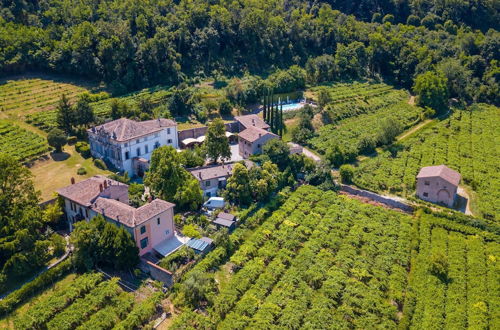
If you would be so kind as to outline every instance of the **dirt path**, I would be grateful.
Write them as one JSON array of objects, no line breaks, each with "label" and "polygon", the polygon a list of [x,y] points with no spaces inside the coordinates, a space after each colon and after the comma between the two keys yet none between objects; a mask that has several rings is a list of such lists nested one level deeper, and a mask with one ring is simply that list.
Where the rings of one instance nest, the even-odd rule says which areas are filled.
[{"label": "dirt path", "polygon": [[404,132],[404,133],[397,137],[397,141],[399,141],[409,136],[410,135],[426,126],[434,120],[430,119],[427,119],[419,124]]}]

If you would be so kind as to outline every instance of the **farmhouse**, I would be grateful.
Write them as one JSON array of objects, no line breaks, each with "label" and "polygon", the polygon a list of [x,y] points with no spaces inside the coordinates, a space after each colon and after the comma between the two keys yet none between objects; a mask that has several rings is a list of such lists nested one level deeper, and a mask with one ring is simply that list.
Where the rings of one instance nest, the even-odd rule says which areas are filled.
[{"label": "farmhouse", "polygon": [[262,148],[264,144],[268,141],[272,139],[279,138],[279,136],[273,133],[267,131],[261,128],[251,126],[238,134],[239,153],[242,157],[247,158],[252,155],[262,153]]},{"label": "farmhouse", "polygon": [[437,166],[422,167],[417,177],[417,196],[426,201],[445,205],[449,207],[453,206],[456,196],[457,191],[461,178],[460,174],[444,165]]},{"label": "farmhouse", "polygon": [[100,213],[108,221],[125,228],[133,237],[142,255],[153,250],[161,250],[162,245],[168,244],[169,240],[174,238],[173,210],[175,205],[160,199],[156,199],[138,208],[130,207],[128,197],[128,185],[98,175],[77,183],[72,178],[72,184],[56,191],[64,201],[64,210],[72,232],[74,223],[84,220],[88,221]]},{"label": "farmhouse", "polygon": [[[189,172],[200,182],[200,186],[203,192],[203,196],[210,197],[217,196],[218,191],[226,186],[227,180],[232,174],[234,163],[229,163],[227,164],[217,165],[213,165],[202,167],[188,169]],[[249,167],[253,166],[253,163],[249,161],[245,161],[246,166]]]},{"label": "farmhouse", "polygon": [[158,119],[139,122],[125,118],[121,118],[89,129],[88,133],[91,152],[93,157],[103,159],[109,162],[120,171],[127,172],[132,175],[142,176],[144,172],[148,167],[150,158],[153,150],[161,146],[169,145],[178,148],[178,142],[177,125],[175,121],[168,119]]},{"label": "farmhouse", "polygon": [[267,131],[270,129],[270,126],[257,115],[255,114],[249,114],[251,115],[237,116],[233,119],[238,123],[238,131],[240,132],[246,129],[251,127],[255,127],[260,128]]}]

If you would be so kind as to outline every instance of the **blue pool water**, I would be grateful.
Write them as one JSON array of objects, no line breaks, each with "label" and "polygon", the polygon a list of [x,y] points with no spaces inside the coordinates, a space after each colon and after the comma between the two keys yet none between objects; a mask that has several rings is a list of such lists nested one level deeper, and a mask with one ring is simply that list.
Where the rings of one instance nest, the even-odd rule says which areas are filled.
[{"label": "blue pool water", "polygon": [[289,104],[284,104],[283,106],[283,110],[284,112],[289,111],[297,110],[302,108],[304,105],[304,103],[293,103]]}]

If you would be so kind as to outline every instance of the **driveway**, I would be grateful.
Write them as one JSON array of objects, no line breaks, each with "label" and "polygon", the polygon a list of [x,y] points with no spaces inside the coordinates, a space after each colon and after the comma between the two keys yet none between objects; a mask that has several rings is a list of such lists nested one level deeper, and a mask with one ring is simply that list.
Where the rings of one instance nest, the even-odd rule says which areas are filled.
[{"label": "driveway", "polygon": [[231,154],[231,158],[226,162],[235,162],[243,160],[243,158],[239,153],[239,148],[238,144],[233,144],[231,145],[230,146]]}]

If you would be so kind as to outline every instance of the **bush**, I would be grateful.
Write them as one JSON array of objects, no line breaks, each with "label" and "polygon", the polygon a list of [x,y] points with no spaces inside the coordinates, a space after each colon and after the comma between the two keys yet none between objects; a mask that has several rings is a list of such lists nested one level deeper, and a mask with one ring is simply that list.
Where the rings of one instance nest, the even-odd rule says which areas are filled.
[{"label": "bush", "polygon": [[183,234],[188,237],[197,238],[201,238],[201,234],[200,233],[196,228],[195,226],[190,224],[191,225],[185,225],[182,231]]},{"label": "bush", "polygon": [[342,182],[347,184],[351,183],[354,176],[354,169],[352,165],[346,164],[339,167],[341,168],[339,169],[340,173],[341,180]]},{"label": "bush", "polygon": [[77,137],[75,136],[70,136],[69,138],[68,136],[67,143],[70,145],[72,145],[76,143],[77,141]]},{"label": "bush", "polygon": [[58,257],[64,254],[66,250],[66,242],[64,238],[60,235],[55,233],[51,235],[51,246],[52,244],[53,251],[52,251],[54,256]]},{"label": "bush", "polygon": [[85,175],[87,174],[87,170],[83,167],[79,167],[81,168],[78,168],[77,173],[77,175]]},{"label": "bush", "polygon": [[96,167],[103,170],[107,170],[107,167],[105,163],[102,159],[94,159],[93,162]]},{"label": "bush", "polygon": [[88,143],[82,141],[75,143],[75,150],[79,153],[80,153],[83,158],[88,158],[91,156],[90,147]]}]

